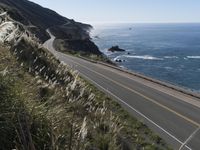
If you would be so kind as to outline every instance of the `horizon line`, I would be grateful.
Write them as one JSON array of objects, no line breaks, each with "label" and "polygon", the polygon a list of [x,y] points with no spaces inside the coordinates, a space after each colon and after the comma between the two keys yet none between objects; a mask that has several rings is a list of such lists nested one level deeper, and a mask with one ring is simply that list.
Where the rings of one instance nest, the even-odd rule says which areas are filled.
[{"label": "horizon line", "polygon": [[200,24],[200,22],[92,22],[88,21],[89,24],[97,24],[95,25],[101,24],[99,25],[104,24]]}]

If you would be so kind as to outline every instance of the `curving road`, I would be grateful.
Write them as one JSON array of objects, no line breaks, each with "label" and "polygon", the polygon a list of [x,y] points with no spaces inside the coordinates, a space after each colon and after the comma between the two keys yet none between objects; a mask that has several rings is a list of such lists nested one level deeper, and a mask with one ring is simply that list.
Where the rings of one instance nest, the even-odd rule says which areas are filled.
[{"label": "curving road", "polygon": [[59,60],[64,62],[80,72],[80,75],[93,83],[100,89],[111,96],[123,106],[129,113],[143,122],[147,125],[175,149],[186,150],[200,150],[200,99],[177,91],[167,87],[133,75],[105,65],[97,63],[93,63],[82,59],[64,54],[56,51],[53,47],[53,42],[55,38],[52,34],[48,32],[52,38],[44,43],[44,47],[46,48],[58,58]]}]

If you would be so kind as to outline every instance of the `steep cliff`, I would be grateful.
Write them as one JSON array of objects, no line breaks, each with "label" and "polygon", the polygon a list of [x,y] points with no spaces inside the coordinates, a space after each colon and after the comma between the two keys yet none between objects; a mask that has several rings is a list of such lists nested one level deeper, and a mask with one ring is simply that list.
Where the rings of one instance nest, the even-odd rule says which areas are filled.
[{"label": "steep cliff", "polygon": [[[79,52],[80,51],[84,51],[83,47],[86,47],[88,51],[86,52],[90,52],[92,53],[101,55],[101,53],[97,47],[95,46],[91,46],[93,47],[88,46],[88,42],[90,46],[95,44],[90,40],[89,31],[92,27],[91,25],[75,22],[74,20],[66,18],[51,10],[40,6],[40,5],[34,3],[27,0],[1,0],[0,3],[0,10],[2,10],[2,12],[7,12],[10,17],[16,21],[17,21],[25,26],[27,30],[34,34],[42,43],[48,39],[49,38],[50,38],[47,32],[46,31],[48,28],[55,35],[57,39],[63,40],[64,42],[68,43],[68,42],[76,44],[71,47],[78,47]],[[77,45],[77,40],[82,42]],[[75,40],[76,42],[72,42]]]}]

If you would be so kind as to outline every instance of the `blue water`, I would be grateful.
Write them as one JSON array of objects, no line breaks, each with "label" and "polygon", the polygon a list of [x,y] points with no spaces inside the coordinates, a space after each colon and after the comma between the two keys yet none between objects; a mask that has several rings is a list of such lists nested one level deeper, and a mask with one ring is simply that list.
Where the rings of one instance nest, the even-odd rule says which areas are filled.
[{"label": "blue water", "polygon": [[[93,40],[99,47],[101,51],[114,61],[118,59],[124,60],[126,62],[118,63],[120,67],[121,66],[134,71],[174,84],[193,90],[196,92],[200,92],[200,24],[118,24],[114,25],[103,25],[95,26],[95,30],[92,32]],[[117,52],[113,53],[106,50],[115,45],[119,45],[119,47],[125,49],[127,52]],[[128,56],[128,52],[130,53]]]}]

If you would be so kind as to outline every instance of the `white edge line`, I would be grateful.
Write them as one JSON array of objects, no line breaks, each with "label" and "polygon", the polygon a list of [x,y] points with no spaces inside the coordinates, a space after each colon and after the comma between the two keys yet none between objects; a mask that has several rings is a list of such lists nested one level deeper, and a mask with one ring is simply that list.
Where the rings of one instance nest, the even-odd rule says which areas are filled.
[{"label": "white edge line", "polygon": [[[81,73],[84,77],[91,81],[98,86],[104,90],[108,92],[106,93],[108,93],[113,96],[121,102],[133,110],[147,120],[154,125],[160,129],[168,135],[174,139],[181,144],[185,144],[182,142],[170,133],[154,122],[143,114],[137,110],[127,103],[122,100],[122,99],[118,97],[114,94],[108,90],[103,87],[93,80],[89,78],[83,74]],[[186,145],[185,146],[186,148],[190,150],[192,150],[191,148]],[[49,47],[46,48],[49,49]],[[57,52],[56,55],[57,57]]]},{"label": "white edge line", "polygon": [[[157,87],[157,85],[160,86],[159,84],[155,83],[154,83],[151,81],[149,81],[145,79],[143,79],[139,77],[136,76],[134,76],[140,80],[136,80],[132,78],[133,77],[128,75],[130,74],[124,74],[124,72],[118,72],[118,70],[112,68],[109,70],[109,67],[105,66],[108,68],[104,68],[106,67],[100,64],[98,65],[103,69],[105,69],[110,71],[114,73],[116,73],[120,76],[125,77],[123,78],[127,78],[133,81],[139,83],[137,84],[141,84],[147,87],[161,92],[168,95],[173,97],[177,99],[182,102],[184,102],[193,106],[200,108],[200,106],[198,106],[186,100],[181,99],[175,95],[169,92],[169,93],[165,91],[165,89],[163,90],[154,86],[148,84],[144,84],[142,80],[145,80],[149,82],[151,84],[155,84]],[[188,95],[184,93],[183,95],[182,93],[177,91],[164,86],[165,85],[161,85],[162,88],[166,88],[168,91],[169,89],[172,90],[173,93],[174,91],[179,93],[181,96],[181,93],[183,97],[184,95],[187,99],[189,97],[191,99],[196,102],[198,103],[200,102],[192,97],[190,97]]]},{"label": "white edge line", "polygon": [[186,140],[181,146],[179,149],[180,150],[191,140],[200,129],[200,127],[196,129]]},{"label": "white edge line", "polygon": [[[125,102],[120,98],[111,92],[107,89],[106,89],[93,80],[89,78],[85,75],[81,73],[80,74],[82,75],[86,78],[94,83],[101,88],[107,92],[111,95],[113,96],[121,102],[133,110],[148,121],[160,129],[164,132],[169,136],[176,140],[176,141],[182,145],[184,144],[184,143],[180,141],[180,140],[170,133],[157,124],[142,113],[137,110],[127,103]],[[187,149],[192,150],[191,148],[186,145],[184,145]]]},{"label": "white edge line", "polygon": [[[193,106],[200,108],[200,106],[194,104],[186,100],[181,99],[175,95],[169,92],[169,93],[164,90],[162,90],[153,86],[148,84],[146,85],[141,81],[143,80],[139,80],[142,79],[141,77],[134,76],[137,78],[138,78],[140,79],[138,80],[133,79],[131,76],[127,76],[131,74],[129,74],[122,71],[118,72],[118,70],[114,68],[107,66],[105,66],[101,64],[94,64],[99,66],[103,69],[105,69],[110,71],[114,73],[116,73],[120,76],[127,78],[131,80],[147,87],[161,92],[168,95],[173,97],[177,99],[182,102],[184,102]],[[160,85],[157,83],[155,83],[146,79],[143,79],[144,80],[148,81],[150,84],[154,84],[163,87],[161,88],[166,88],[168,90],[172,90],[173,93],[174,91],[187,98],[188,98],[188,97],[193,100],[196,104],[196,102],[199,103],[199,101],[195,99],[193,98],[195,97],[189,97],[190,96],[184,93],[182,93],[179,91],[174,90],[169,88],[170,87],[165,87],[164,85]],[[89,63],[91,63],[86,60],[85,61]],[[112,70],[109,70],[110,68]]]}]

